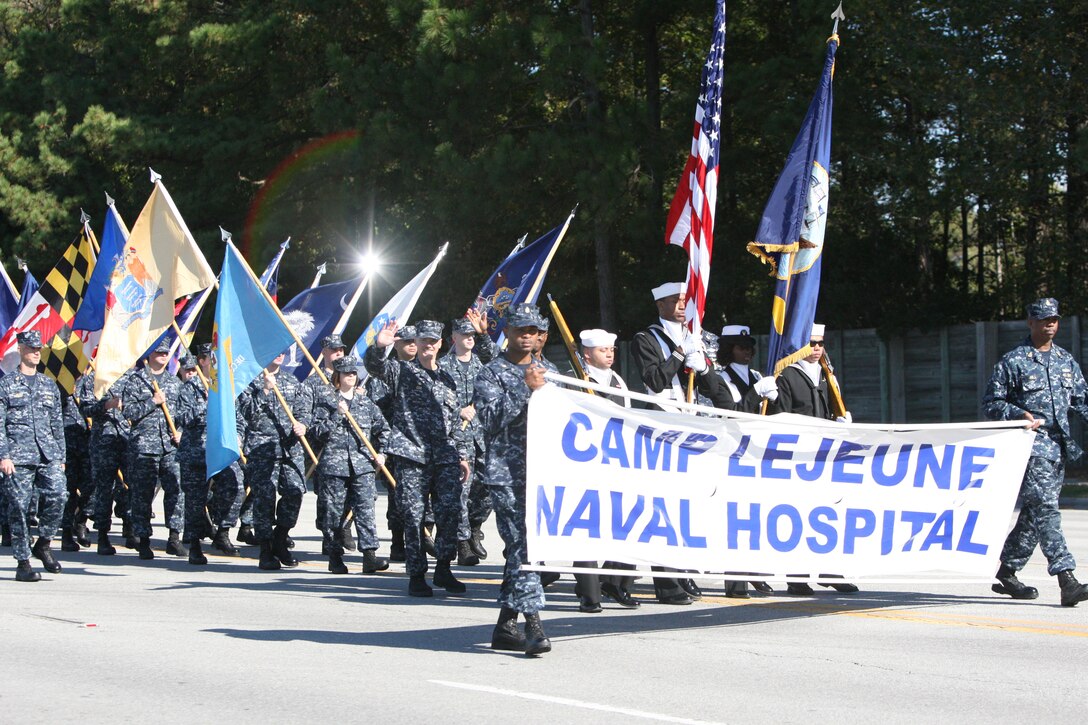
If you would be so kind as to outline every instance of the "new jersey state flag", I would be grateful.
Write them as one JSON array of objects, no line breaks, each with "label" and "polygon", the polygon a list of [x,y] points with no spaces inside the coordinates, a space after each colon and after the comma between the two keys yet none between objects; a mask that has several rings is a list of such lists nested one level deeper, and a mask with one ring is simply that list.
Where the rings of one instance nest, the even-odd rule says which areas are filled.
[{"label": "new jersey state flag", "polygon": [[115,262],[106,299],[106,311],[96,362],[95,396],[100,397],[136,362],[138,358],[174,321],[175,300],[210,287],[215,283],[215,277],[161,180],[155,178],[153,192],[133,226],[123,253]]},{"label": "new jersey state flag", "polygon": [[292,334],[260,288],[233,243],[228,242],[220,279],[213,331],[214,358],[210,378],[207,419],[206,466],[208,479],[241,457],[236,418],[236,401],[247,385],[260,375],[263,368],[295,341]]}]

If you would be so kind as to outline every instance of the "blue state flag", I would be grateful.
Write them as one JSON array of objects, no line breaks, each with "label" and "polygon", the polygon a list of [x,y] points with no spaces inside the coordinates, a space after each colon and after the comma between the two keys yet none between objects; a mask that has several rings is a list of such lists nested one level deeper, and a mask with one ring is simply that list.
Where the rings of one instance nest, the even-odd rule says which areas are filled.
[{"label": "blue state flag", "polygon": [[293,342],[292,334],[263,293],[234,245],[228,242],[221,275],[213,332],[214,356],[210,379],[207,420],[206,465],[209,478],[230,465],[241,456],[236,419],[236,401],[247,385],[255,379],[267,365]]},{"label": "blue state flag", "polygon": [[78,309],[70,326],[73,330],[96,331],[103,329],[107,296],[111,283],[111,277],[119,261],[123,258],[125,244],[130,234],[111,200],[109,204],[101,238],[98,259],[87,285]]},{"label": "blue state flag", "polygon": [[[310,288],[303,291],[282,308],[284,317],[315,359],[320,352],[322,339],[334,331],[344,312],[348,310],[360,282],[360,278],[353,278],[344,281]],[[284,371],[293,374],[302,382],[312,373],[312,367],[297,344],[292,344],[288,350],[282,367]]]},{"label": "blue state flag", "polygon": [[765,208],[755,239],[748,246],[748,251],[770,265],[776,281],[766,370],[768,374],[775,374],[812,353],[809,343],[819,293],[822,255],[828,208],[832,110],[832,84],[838,36],[833,34],[829,40],[820,84]]},{"label": "blue state flag", "polygon": [[16,317],[19,305],[19,295],[5,269],[1,260],[0,263],[0,331],[5,333],[9,329]]},{"label": "blue state flag", "polygon": [[494,272],[480,291],[475,304],[476,309],[488,314],[488,331],[493,340],[499,341],[503,334],[506,311],[516,305],[523,303],[536,304],[550,263],[574,216],[573,210],[565,221],[536,240],[509,255]]},{"label": "blue state flag", "polygon": [[290,244],[290,236],[284,242],[280,244],[277,254],[276,254],[260,277],[260,281],[265,287],[274,301],[278,303],[278,274],[281,262],[284,255]]}]

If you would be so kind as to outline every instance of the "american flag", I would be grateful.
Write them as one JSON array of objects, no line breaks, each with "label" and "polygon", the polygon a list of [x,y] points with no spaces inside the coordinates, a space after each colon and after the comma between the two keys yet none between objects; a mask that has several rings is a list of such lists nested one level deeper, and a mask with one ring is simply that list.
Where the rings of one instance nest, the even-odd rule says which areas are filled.
[{"label": "american flag", "polygon": [[700,331],[705,306],[711,261],[719,161],[722,84],[726,26],[725,13],[725,0],[718,0],[711,46],[702,71],[699,99],[696,108],[691,150],[669,212],[666,229],[666,243],[681,246],[689,253],[686,318],[688,328],[694,332]]}]

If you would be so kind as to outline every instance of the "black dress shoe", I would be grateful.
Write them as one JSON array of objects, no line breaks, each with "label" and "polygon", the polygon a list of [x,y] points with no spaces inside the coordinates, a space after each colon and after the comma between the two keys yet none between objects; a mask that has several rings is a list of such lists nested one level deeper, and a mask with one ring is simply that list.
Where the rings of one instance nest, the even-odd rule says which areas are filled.
[{"label": "black dress shoe", "polygon": [[658,596],[658,602],[662,604],[673,605],[691,605],[694,600],[686,593],[683,592],[663,597]]},{"label": "black dress shoe", "polygon": [[787,588],[787,593],[792,595],[809,596],[813,595],[814,591],[810,585],[806,583],[788,583]]},{"label": "black dress shoe", "polygon": [[593,601],[585,597],[580,597],[579,611],[582,613],[600,613],[602,609],[600,602]]},{"label": "black dress shoe", "polygon": [[774,590],[766,581],[754,581],[750,582],[753,589],[759,593],[766,595],[773,594]]},{"label": "black dress shoe", "polygon": [[541,587],[545,587],[549,586],[557,581],[561,578],[561,574],[554,572],[540,572]]},{"label": "black dress shoe", "polygon": [[725,596],[728,598],[749,599],[750,595],[747,589],[747,582],[743,581],[727,581],[725,587]]},{"label": "black dress shoe", "polygon": [[693,599],[697,600],[701,598],[702,594],[701,590],[695,582],[691,579],[679,579],[678,582],[681,588]]},{"label": "black dress shoe", "polygon": [[640,602],[635,599],[625,590],[620,589],[613,584],[609,583],[601,583],[601,593],[624,608],[633,609],[639,608]]}]

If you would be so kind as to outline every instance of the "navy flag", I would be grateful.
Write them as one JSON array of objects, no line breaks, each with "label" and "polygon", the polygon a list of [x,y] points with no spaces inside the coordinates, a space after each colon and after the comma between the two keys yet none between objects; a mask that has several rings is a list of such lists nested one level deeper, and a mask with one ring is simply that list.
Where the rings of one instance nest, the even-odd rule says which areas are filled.
[{"label": "navy flag", "polygon": [[823,246],[828,207],[832,109],[832,85],[836,51],[840,41],[836,33],[828,39],[824,67],[819,86],[766,206],[755,238],[747,247],[749,251],[771,266],[771,274],[776,279],[766,372],[776,375],[787,366],[812,354],[809,343],[819,292]]}]

